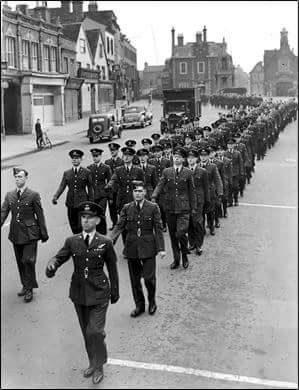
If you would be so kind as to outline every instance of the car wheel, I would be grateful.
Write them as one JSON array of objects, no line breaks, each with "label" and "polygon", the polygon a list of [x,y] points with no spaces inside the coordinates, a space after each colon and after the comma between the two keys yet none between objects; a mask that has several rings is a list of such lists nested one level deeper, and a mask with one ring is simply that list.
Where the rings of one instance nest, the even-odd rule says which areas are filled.
[{"label": "car wheel", "polygon": [[145,128],[146,124],[145,126],[145,122],[144,120],[141,124],[141,127],[144,128]]},{"label": "car wheel", "polygon": [[93,141],[93,137],[89,137],[89,140],[90,144],[93,144],[94,140]]},{"label": "car wheel", "polygon": [[120,140],[122,133],[122,129],[119,129],[118,132],[118,137]]}]

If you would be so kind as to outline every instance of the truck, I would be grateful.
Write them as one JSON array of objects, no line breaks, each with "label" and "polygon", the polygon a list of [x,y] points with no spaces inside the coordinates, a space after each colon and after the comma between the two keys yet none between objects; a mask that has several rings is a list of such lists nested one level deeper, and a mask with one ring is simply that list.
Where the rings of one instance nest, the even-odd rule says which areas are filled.
[{"label": "truck", "polygon": [[160,121],[160,126],[161,134],[164,134],[166,128],[172,133],[174,133],[176,127],[180,127],[184,124],[192,122],[197,118],[201,117],[201,103],[199,89],[198,87],[194,88],[188,88],[166,89],[163,90],[163,116]]}]

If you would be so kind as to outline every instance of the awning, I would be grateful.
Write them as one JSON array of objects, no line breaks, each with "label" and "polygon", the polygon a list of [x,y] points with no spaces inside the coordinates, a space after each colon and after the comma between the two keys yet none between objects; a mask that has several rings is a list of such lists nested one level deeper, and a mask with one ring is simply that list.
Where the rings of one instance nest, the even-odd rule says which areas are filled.
[{"label": "awning", "polygon": [[66,85],[65,86],[66,89],[80,89],[81,85],[83,84],[84,80],[83,78],[74,78],[70,77],[67,81]]}]

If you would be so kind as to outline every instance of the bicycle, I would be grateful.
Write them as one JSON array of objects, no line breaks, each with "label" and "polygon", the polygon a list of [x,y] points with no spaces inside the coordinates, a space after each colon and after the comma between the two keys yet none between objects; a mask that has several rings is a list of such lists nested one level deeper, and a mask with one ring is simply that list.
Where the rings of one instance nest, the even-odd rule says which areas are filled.
[{"label": "bicycle", "polygon": [[42,136],[37,139],[37,146],[39,150],[46,148],[52,148],[52,145],[51,140],[50,140],[46,131],[43,131],[42,134]]}]

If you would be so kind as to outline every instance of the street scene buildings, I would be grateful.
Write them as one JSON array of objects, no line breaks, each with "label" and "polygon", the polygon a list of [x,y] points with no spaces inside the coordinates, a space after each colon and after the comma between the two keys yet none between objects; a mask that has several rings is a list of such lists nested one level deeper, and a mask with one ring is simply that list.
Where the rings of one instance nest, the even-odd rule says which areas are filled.
[{"label": "street scene buildings", "polygon": [[244,389],[298,389],[298,110],[297,3],[292,1],[249,2],[189,1],[182,2],[79,1],[1,1],[1,355],[1,389],[83,389],[88,388],[127,389]]}]

